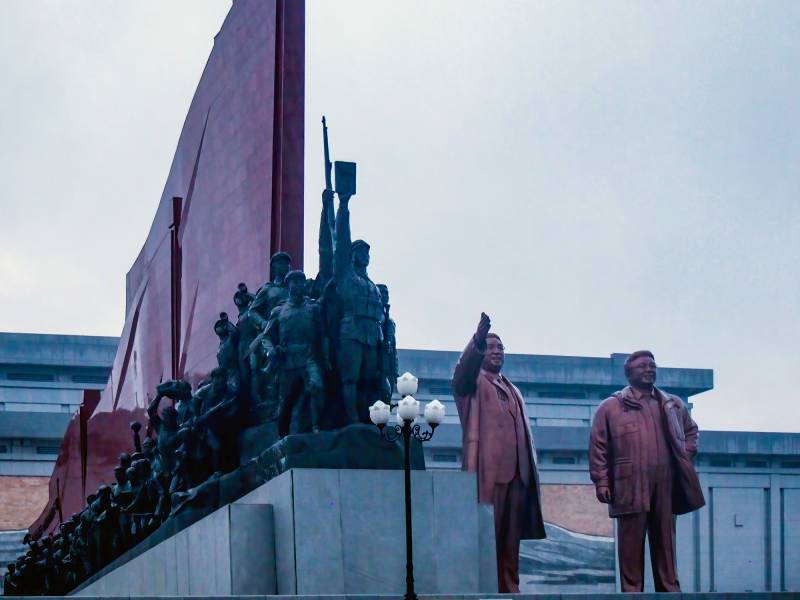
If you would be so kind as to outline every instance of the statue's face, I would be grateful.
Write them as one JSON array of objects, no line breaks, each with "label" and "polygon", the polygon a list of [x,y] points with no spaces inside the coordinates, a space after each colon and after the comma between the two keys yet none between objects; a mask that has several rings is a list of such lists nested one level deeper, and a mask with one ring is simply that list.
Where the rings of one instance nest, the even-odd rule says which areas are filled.
[{"label": "statue's face", "polygon": [[353,254],[353,261],[354,265],[364,267],[368,267],[370,260],[369,250],[366,246],[360,245],[355,250]]},{"label": "statue's face", "polygon": [[631,386],[639,388],[644,388],[651,387],[655,384],[657,377],[657,366],[654,360],[648,356],[640,356],[628,364],[627,373],[628,380]]},{"label": "statue's face", "polygon": [[246,294],[237,294],[234,298],[234,302],[238,309],[246,308],[250,303],[250,297]]},{"label": "statue's face", "polygon": [[121,467],[116,467],[114,470],[115,479],[117,483],[121,485],[125,483],[125,469]]},{"label": "statue's face", "polygon": [[121,453],[119,456],[119,464],[125,468],[127,469],[130,465],[131,461],[130,455],[127,453]]},{"label": "statue's face", "polygon": [[482,366],[486,370],[495,373],[499,373],[503,367],[504,361],[504,347],[502,342],[499,338],[493,337],[488,337],[486,341],[486,349]]},{"label": "statue's face", "polygon": [[289,294],[294,298],[299,298],[303,296],[305,290],[306,280],[303,278],[297,276],[293,276],[289,281],[288,286]]},{"label": "statue's face", "polygon": [[289,261],[284,258],[277,258],[272,264],[272,269],[273,277],[281,282],[285,276],[289,271],[291,266]]}]

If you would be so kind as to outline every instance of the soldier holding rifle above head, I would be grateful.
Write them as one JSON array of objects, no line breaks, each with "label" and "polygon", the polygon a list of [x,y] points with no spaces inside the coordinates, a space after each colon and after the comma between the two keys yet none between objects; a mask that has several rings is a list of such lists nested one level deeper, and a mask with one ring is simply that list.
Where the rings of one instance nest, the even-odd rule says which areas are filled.
[{"label": "soldier holding rifle above head", "polygon": [[589,447],[590,475],[595,485],[598,501],[609,505],[609,515],[617,519],[618,549],[621,588],[623,592],[642,592],[644,587],[644,540],[648,535],[655,588],[657,592],[680,592],[675,559],[675,515],[697,510],[705,504],[698,477],[692,462],[697,452],[698,429],[682,400],[655,387],[657,368],[652,351],[642,350],[633,353],[625,361],[625,373],[630,385],[602,402],[594,416]]},{"label": "soldier holding rifle above head", "polygon": [[498,586],[500,593],[519,593],[519,551],[521,539],[541,539],[546,537],[542,515],[535,449],[522,393],[501,372],[504,362],[504,347],[499,336],[490,332],[491,322],[488,315],[482,312],[478,327],[456,365],[452,383],[462,429],[462,470],[477,472],[479,502],[494,506]]},{"label": "soldier holding rifle above head", "polygon": [[384,307],[380,292],[367,273],[370,257],[370,245],[362,239],[351,241],[349,201],[355,191],[353,171],[353,188],[343,191],[337,170],[337,190],[340,200],[335,222],[336,233],[334,263],[334,279],[339,310],[338,346],[336,355],[342,386],[342,397],[347,418],[350,423],[363,422],[369,423],[369,405],[380,395],[381,359],[383,332]]}]

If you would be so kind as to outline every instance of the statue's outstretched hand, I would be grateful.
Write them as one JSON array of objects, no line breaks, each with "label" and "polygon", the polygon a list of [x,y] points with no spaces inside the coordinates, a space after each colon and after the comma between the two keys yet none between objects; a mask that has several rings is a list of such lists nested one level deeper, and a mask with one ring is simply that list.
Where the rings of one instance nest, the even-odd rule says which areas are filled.
[{"label": "statue's outstretched hand", "polygon": [[478,326],[475,335],[475,339],[477,343],[481,346],[485,345],[486,339],[488,334],[491,327],[491,322],[490,318],[486,313],[482,312]]},{"label": "statue's outstretched hand", "polygon": [[334,190],[324,189],[322,193],[322,197],[323,203],[324,204],[332,203],[334,200]]}]

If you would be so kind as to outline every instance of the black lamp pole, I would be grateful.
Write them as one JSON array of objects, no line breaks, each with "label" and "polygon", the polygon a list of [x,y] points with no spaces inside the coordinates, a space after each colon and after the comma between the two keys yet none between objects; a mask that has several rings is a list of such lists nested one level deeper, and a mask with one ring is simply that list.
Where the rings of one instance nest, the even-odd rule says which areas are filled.
[{"label": "black lamp pole", "polygon": [[429,430],[422,431],[421,426],[410,421],[404,420],[402,425],[391,426],[387,428],[385,424],[377,424],[384,438],[391,442],[396,441],[401,435],[403,439],[404,455],[405,511],[406,549],[406,592],[403,600],[417,600],[417,596],[414,590],[413,561],[413,546],[411,500],[410,441],[412,437],[418,441],[425,442],[431,439],[437,424],[428,424]]}]

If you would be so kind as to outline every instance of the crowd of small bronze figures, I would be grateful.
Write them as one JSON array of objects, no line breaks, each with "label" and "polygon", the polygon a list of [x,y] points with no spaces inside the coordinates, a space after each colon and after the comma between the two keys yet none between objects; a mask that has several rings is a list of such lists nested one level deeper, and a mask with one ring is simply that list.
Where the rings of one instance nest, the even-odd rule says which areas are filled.
[{"label": "crowd of small bronze figures", "polygon": [[241,282],[233,297],[239,313],[235,324],[224,312],[213,326],[219,341],[216,369],[193,391],[189,382],[178,379],[161,383],[147,409],[149,424],[141,440],[141,424],[132,422],[134,453],[122,453],[114,470],[115,482],[88,496],[86,508],[58,524],[58,529],[39,539],[25,538],[30,550],[9,565],[4,581],[4,595],[64,595],[144,539],[168,519],[183,496],[213,475],[231,472],[239,466],[241,433],[247,429],[260,426],[272,442],[292,433],[313,433],[359,422],[369,423],[369,405],[378,399],[390,402],[398,372],[394,322],[390,317],[388,287],[374,284],[367,275],[369,245],[362,240],[351,241],[348,204],[351,197],[342,194],[335,215],[333,191],[323,191],[319,241],[319,273],[309,280],[302,271],[292,270],[291,256],[281,251],[270,258],[270,279],[254,294]]}]

